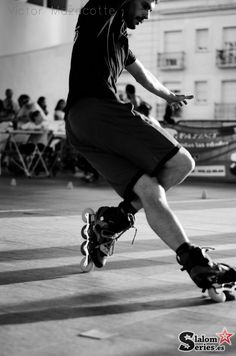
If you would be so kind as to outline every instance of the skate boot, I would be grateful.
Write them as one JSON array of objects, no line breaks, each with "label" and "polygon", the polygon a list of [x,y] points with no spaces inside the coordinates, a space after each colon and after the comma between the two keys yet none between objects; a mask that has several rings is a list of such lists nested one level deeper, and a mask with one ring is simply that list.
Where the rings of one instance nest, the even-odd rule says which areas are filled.
[{"label": "skate boot", "polygon": [[[113,255],[115,241],[127,230],[132,227],[134,227],[134,216],[131,214],[125,214],[120,207],[102,207],[95,213],[90,209],[84,212],[85,219],[86,224],[81,231],[82,235],[86,240],[81,246],[81,252],[85,255],[85,259],[86,259],[83,263],[86,268],[92,262],[96,267],[100,268],[104,266],[106,262],[108,256]],[[81,265],[81,266],[83,270],[83,266]]]},{"label": "skate boot", "polygon": [[207,289],[209,295],[211,299],[218,302],[222,302],[228,300],[235,300],[236,282],[236,270],[226,264],[213,262],[207,253],[209,249],[207,248],[201,248],[197,246],[191,245],[185,242],[177,251],[177,261],[183,266],[182,270],[186,270],[189,274],[191,278],[199,288],[201,288],[204,293]]}]

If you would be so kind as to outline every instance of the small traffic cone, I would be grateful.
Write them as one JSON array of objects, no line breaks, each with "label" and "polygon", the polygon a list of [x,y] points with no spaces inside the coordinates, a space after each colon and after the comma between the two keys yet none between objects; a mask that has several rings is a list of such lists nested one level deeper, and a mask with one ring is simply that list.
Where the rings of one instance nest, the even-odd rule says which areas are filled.
[{"label": "small traffic cone", "polygon": [[10,182],[10,186],[15,187],[16,185],[16,179],[14,178],[12,178]]},{"label": "small traffic cone", "polygon": [[68,182],[67,187],[68,189],[72,190],[74,187],[72,182],[70,182],[72,181]]},{"label": "small traffic cone", "polygon": [[202,193],[201,199],[207,199],[207,195],[205,190],[203,190]]}]

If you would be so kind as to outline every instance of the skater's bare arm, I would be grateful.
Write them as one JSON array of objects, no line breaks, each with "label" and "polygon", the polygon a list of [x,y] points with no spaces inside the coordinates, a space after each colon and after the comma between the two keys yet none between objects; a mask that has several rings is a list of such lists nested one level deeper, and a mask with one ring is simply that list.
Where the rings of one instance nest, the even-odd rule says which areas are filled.
[{"label": "skater's bare arm", "polygon": [[187,100],[191,99],[194,97],[191,95],[177,95],[172,92],[159,81],[150,71],[146,69],[140,61],[136,59],[137,60],[130,65],[126,67],[127,71],[134,77],[136,81],[140,84],[146,89],[152,93],[166,100],[169,104],[173,104],[176,103],[180,105],[182,105],[182,103],[187,104]]}]

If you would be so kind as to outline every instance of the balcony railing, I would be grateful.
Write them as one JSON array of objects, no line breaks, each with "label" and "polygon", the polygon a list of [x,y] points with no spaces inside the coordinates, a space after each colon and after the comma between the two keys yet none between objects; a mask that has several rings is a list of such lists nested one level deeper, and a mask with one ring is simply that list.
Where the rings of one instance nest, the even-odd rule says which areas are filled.
[{"label": "balcony railing", "polygon": [[158,67],[162,70],[183,70],[185,67],[185,53],[183,52],[166,52],[162,53],[158,53]]},{"label": "balcony railing", "polygon": [[229,68],[236,67],[236,49],[227,49],[223,50],[217,50],[216,53],[216,63],[219,68]]},{"label": "balcony railing", "polygon": [[215,119],[218,120],[236,120],[236,103],[215,103]]}]

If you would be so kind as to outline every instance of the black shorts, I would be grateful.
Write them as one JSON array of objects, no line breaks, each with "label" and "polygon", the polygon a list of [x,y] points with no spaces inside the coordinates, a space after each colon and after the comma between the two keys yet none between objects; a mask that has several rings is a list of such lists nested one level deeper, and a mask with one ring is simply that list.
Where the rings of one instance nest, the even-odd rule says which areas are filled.
[{"label": "black shorts", "polygon": [[114,100],[93,98],[84,98],[71,108],[68,114],[66,125],[67,136],[72,145],[88,160],[97,171],[101,173],[121,197],[131,200],[134,196],[133,187],[139,178],[145,173],[151,176],[157,176],[158,172],[165,163],[167,161],[176,154],[181,146],[167,131],[144,116],[133,111],[131,104],[123,103]]}]

